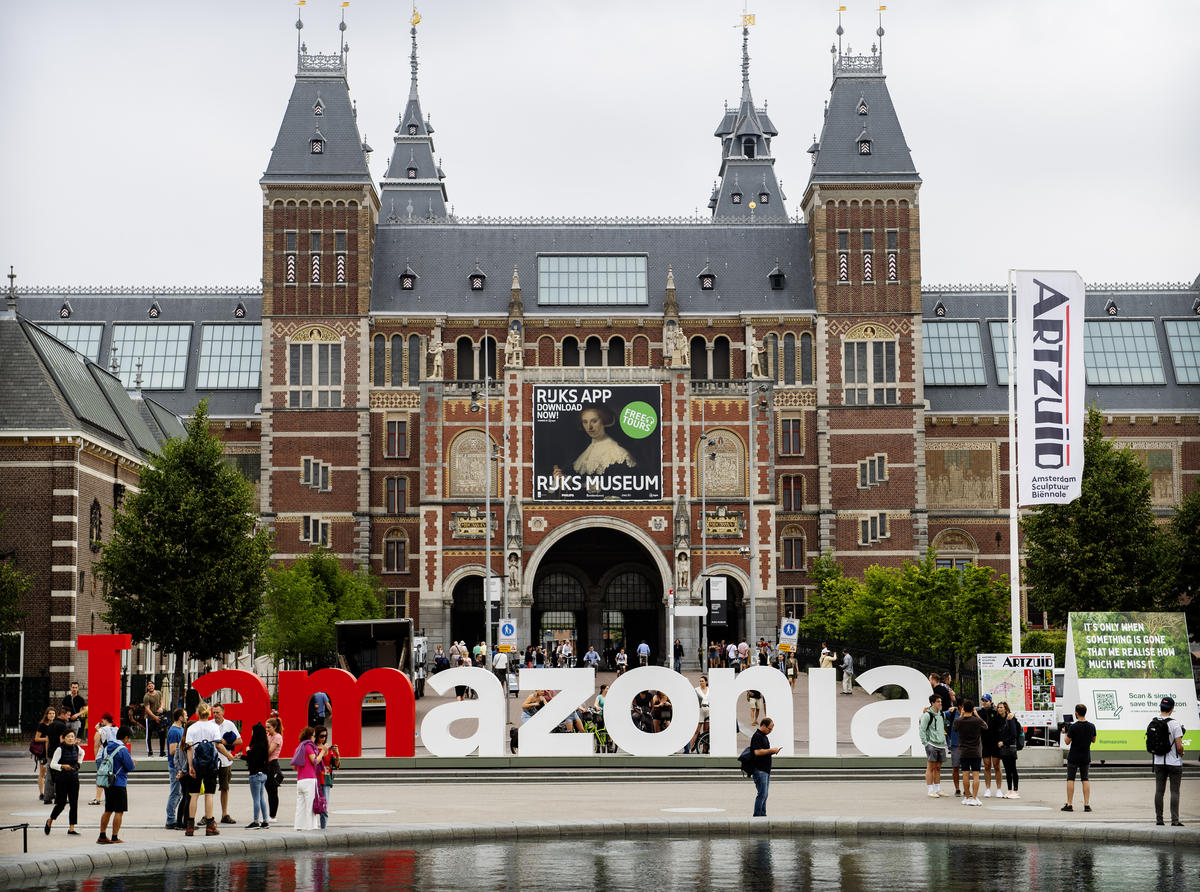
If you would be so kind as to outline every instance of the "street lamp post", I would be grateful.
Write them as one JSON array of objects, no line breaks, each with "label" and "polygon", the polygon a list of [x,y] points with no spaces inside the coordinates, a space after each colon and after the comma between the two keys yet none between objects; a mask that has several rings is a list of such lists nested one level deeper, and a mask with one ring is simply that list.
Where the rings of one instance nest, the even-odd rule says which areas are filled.
[{"label": "street lamp post", "polygon": [[701,574],[702,586],[702,603],[706,610],[701,629],[701,641],[702,651],[706,652],[707,641],[705,632],[708,625],[708,611],[709,606],[708,591],[707,560],[707,511],[706,506],[707,484],[707,471],[708,461],[715,458],[715,452],[709,452],[710,433],[705,431],[701,435],[700,439],[701,449],[701,526],[702,570]]},{"label": "street lamp post", "polygon": [[[492,465],[494,457],[490,434],[490,371],[488,359],[488,333],[485,329],[483,344],[483,402],[485,445],[485,572],[483,582],[483,603],[485,627],[485,655],[486,665],[490,672],[492,658],[491,591],[492,566],[491,555],[491,485]],[[479,411],[479,392],[475,391],[471,405],[471,411],[475,412]]]}]

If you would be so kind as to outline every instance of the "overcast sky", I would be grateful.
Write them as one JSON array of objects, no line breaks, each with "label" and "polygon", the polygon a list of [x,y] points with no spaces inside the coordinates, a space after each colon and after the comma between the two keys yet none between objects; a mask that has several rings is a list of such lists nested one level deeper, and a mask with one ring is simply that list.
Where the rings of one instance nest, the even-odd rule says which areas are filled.
[{"label": "overcast sky", "polygon": [[[1087,282],[1193,281],[1200,269],[1200,3],[1190,0],[1150,3],[1107,0],[890,0],[885,16],[884,69],[923,186],[920,192],[924,281],[928,284],[1002,282],[1009,267],[1078,269]],[[0,264],[16,266],[19,284],[254,284],[261,277],[261,177],[285,108],[295,72],[296,5],[285,0],[125,0],[121,3],[0,0],[0,77],[5,123],[0,151]],[[740,0],[427,0],[419,5],[420,91],[424,110],[431,115],[451,202],[459,215],[686,215],[704,211],[720,159],[714,128],[740,90]],[[751,89],[781,132],[773,143],[790,213],[798,212],[828,89],[837,2],[759,0],[751,36]],[[350,83],[378,182],[390,156],[392,134],[408,92],[409,4],[356,0],[347,9]],[[308,0],[303,35],[311,52],[337,51],[340,0]],[[859,54],[874,41],[876,4],[849,1],[844,40]]]}]

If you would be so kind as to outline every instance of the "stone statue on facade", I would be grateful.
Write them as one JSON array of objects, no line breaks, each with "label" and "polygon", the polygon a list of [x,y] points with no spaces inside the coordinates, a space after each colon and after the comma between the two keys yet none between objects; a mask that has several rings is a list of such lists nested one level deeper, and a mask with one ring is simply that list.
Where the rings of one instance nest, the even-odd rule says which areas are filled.
[{"label": "stone statue on facade", "polygon": [[523,357],[524,347],[520,322],[515,320],[510,325],[505,347],[505,366],[511,368],[521,368],[523,364]]},{"label": "stone statue on facade", "polygon": [[665,326],[664,343],[664,359],[667,367],[678,368],[686,366],[687,339],[680,325],[673,320],[669,320]]},{"label": "stone statue on facade", "polygon": [[444,375],[444,346],[441,339],[440,329],[435,329],[430,333],[427,351],[431,361],[431,366],[430,377],[434,379],[442,379]]}]

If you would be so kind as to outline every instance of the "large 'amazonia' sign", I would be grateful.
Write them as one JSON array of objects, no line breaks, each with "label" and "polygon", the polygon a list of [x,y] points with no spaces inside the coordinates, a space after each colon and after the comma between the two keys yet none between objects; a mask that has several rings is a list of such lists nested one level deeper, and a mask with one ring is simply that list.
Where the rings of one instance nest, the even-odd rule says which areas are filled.
[{"label": "large 'amazonia' sign", "polygon": [[[294,747],[307,720],[308,701],[319,690],[332,700],[331,732],[343,757],[362,755],[361,702],[368,693],[379,693],[385,698],[385,756],[414,757],[415,697],[409,678],[395,668],[374,668],[357,678],[345,670],[330,668],[317,671],[281,671],[278,683],[278,711],[286,732],[285,748]],[[604,718],[608,732],[620,750],[635,756],[667,756],[678,752],[690,739],[700,719],[698,699],[689,679],[665,667],[651,666],[634,669],[614,680],[606,696]],[[433,675],[426,683],[437,695],[445,694],[458,684],[476,690],[478,699],[446,702],[431,709],[420,724],[423,743],[433,756],[505,755],[507,696],[502,684],[489,670],[463,666]],[[858,674],[857,681],[869,694],[888,684],[902,687],[907,697],[870,703],[858,709],[851,720],[851,738],[858,751],[869,756],[922,755],[917,724],[931,691],[927,677],[912,667],[886,665]],[[738,752],[736,707],[749,689],[760,691],[776,727],[772,737],[786,757],[794,754],[793,693],[783,672],[758,665],[737,674],[731,669],[710,670],[710,750],[713,755],[734,757]],[[553,729],[595,694],[595,670],[579,669],[520,669],[519,689],[558,691],[552,700],[519,728],[519,756],[590,756],[594,741],[586,734],[551,734]],[[77,647],[89,655],[88,680],[90,715],[119,714],[121,702],[120,657],[133,646],[129,635],[80,635]],[[246,727],[269,717],[272,700],[262,678],[245,670],[221,670],[198,677],[191,685],[204,699],[225,688],[235,691],[242,699],[226,704],[226,717]],[[836,669],[809,670],[808,756],[837,756],[837,718]],[[660,690],[670,698],[675,713],[670,727],[650,734],[633,726],[630,703],[642,690]],[[907,719],[907,729],[898,737],[881,736],[880,724],[889,719]],[[453,721],[476,718],[475,733],[458,738],[449,731]]]}]

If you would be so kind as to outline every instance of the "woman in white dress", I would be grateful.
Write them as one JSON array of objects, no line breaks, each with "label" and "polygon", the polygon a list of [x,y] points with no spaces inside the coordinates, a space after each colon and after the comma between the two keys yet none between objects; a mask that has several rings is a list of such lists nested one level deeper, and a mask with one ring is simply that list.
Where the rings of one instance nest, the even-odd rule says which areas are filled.
[{"label": "woman in white dress", "polygon": [[628,451],[608,435],[608,431],[615,423],[615,418],[609,410],[602,406],[587,406],[580,412],[580,426],[592,441],[589,445],[573,464],[574,471],[579,474],[590,475],[602,474],[615,465],[624,465],[631,469],[636,467],[636,462]]}]

